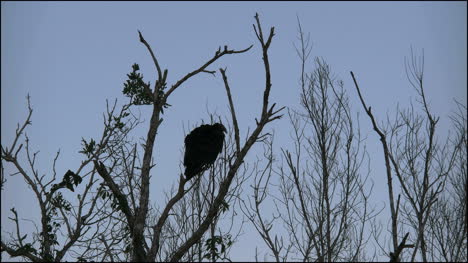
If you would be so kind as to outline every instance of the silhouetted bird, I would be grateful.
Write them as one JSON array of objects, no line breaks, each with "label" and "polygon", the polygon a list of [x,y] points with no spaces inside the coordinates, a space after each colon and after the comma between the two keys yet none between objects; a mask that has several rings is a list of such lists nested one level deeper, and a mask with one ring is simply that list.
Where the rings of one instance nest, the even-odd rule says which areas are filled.
[{"label": "silhouetted bird", "polygon": [[201,125],[190,132],[185,139],[185,156],[184,154],[185,175],[187,180],[207,169],[211,165],[214,163],[218,155],[222,150],[224,139],[224,132],[226,132],[226,128],[220,123],[216,123],[212,125]]}]

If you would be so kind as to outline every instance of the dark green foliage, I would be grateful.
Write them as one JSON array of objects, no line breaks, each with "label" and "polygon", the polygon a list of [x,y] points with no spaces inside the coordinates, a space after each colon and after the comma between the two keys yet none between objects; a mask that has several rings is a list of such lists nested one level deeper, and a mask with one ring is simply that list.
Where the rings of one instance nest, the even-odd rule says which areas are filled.
[{"label": "dark green foliage", "polygon": [[120,211],[122,211],[122,209],[118,199],[115,196],[109,188],[108,190],[104,184],[102,184],[103,186],[98,193],[98,197],[99,196],[104,200],[109,199],[113,202],[111,202],[111,207],[112,209],[116,209]]},{"label": "dark green foliage", "polygon": [[52,204],[56,207],[60,207],[64,209],[66,211],[71,211],[71,204],[66,200],[65,200],[60,192],[58,192],[56,196],[52,199]]},{"label": "dark green foliage", "polygon": [[221,206],[220,208],[222,213],[223,213],[229,210],[229,204],[224,200],[222,200]]},{"label": "dark green foliage", "polygon": [[82,181],[82,179],[81,177],[70,170],[68,170],[64,176],[62,180],[63,181],[58,184],[54,184],[52,187],[51,191],[52,193],[59,189],[63,188],[67,188],[73,192],[74,192],[74,186],[78,186]]},{"label": "dark green foliage", "polygon": [[[153,92],[150,87],[150,82],[147,83],[143,81],[143,74],[136,72],[139,71],[139,65],[135,63],[132,66],[132,72],[126,75],[128,78],[124,84],[123,94],[132,99],[132,103],[135,105],[153,105]],[[159,104],[160,106],[161,113],[164,113],[164,109],[172,105],[165,102],[161,105],[160,105],[163,100],[165,94],[164,91],[167,87],[167,83],[160,83],[159,80],[156,83],[157,94],[155,102]],[[167,72],[164,73],[167,74]]]},{"label": "dark green foliage", "polygon": [[130,114],[128,112],[124,112],[121,117],[115,117],[114,115],[113,119],[114,117],[114,127],[120,130],[122,130],[122,129],[125,125],[121,120],[121,119],[126,117]]},{"label": "dark green foliage", "polygon": [[139,71],[139,65],[135,63],[132,66],[133,71],[131,73],[127,74],[128,78],[124,85],[123,94],[133,99],[133,104],[138,105],[151,105],[153,101],[152,93],[150,89],[150,83],[145,83],[143,80],[143,74],[136,72]]},{"label": "dark green foliage", "polygon": [[[63,177],[62,181],[58,184],[54,184],[46,195],[50,197],[50,202],[46,202],[46,212],[44,230],[39,234],[40,251],[39,256],[43,258],[45,262],[52,262],[54,259],[53,255],[46,250],[47,245],[52,247],[58,245],[57,236],[57,231],[60,229],[61,225],[60,221],[54,221],[53,219],[58,217],[58,211],[62,209],[66,215],[72,211],[72,204],[64,198],[61,192],[57,192],[59,189],[66,188],[74,192],[74,187],[78,186],[82,181],[81,177],[70,170],[68,170]],[[26,243],[25,245],[17,249],[17,252],[38,254],[37,250],[30,243]],[[28,237],[25,235],[19,240],[22,242]],[[16,216],[16,211],[13,207],[11,210]]]},{"label": "dark green foliage", "polygon": [[226,259],[222,255],[226,253],[226,249],[230,247],[233,243],[229,234],[225,235],[227,236],[214,236],[210,238],[205,241],[205,249],[207,252],[204,256],[203,258],[214,260],[221,259]]},{"label": "dark green foliage", "polygon": [[[53,218],[58,218],[58,209],[63,209],[67,214],[71,211],[72,207],[71,203],[63,198],[62,193],[58,192],[52,199],[50,203],[47,207],[46,224],[46,229],[41,233],[40,238],[40,256],[47,262],[52,262],[54,259],[52,254],[46,253],[45,246],[45,240],[48,240],[48,243],[52,246],[60,245],[57,239],[57,231],[60,229],[61,225],[60,223],[53,220]],[[72,173],[75,175],[76,185],[78,184],[78,181],[81,182],[81,177],[80,177],[69,170],[65,176],[64,175],[64,181],[69,181],[74,180]],[[55,184],[52,188],[56,190],[60,189]],[[34,248],[30,248],[31,252],[36,251]],[[63,186],[59,187],[63,189]],[[65,178],[70,178],[66,180]]]},{"label": "dark green foliage", "polygon": [[42,233],[42,235],[47,237],[51,242],[54,245],[58,245],[56,232],[61,226],[61,224],[52,220],[52,219],[57,217],[58,215],[57,209],[63,208],[65,211],[70,212],[72,207],[70,203],[66,200],[65,200],[60,192],[58,192],[58,194],[53,198],[51,207],[49,207],[46,219],[47,224],[47,228],[45,233]]},{"label": "dark green foliage", "polygon": [[91,157],[94,152],[95,148],[95,142],[92,138],[88,144],[84,138],[82,138],[83,150],[78,152],[87,155],[87,157]]}]

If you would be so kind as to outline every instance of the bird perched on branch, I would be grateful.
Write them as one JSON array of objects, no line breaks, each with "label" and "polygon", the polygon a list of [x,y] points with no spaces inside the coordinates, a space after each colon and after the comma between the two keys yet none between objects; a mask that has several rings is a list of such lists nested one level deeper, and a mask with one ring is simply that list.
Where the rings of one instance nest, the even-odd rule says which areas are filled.
[{"label": "bird perched on branch", "polygon": [[201,125],[190,132],[185,139],[185,145],[184,166],[186,167],[185,172],[185,176],[188,181],[190,179],[194,176],[206,170],[211,165],[214,163],[218,155],[222,150],[226,129],[221,123],[216,123],[212,125]]}]

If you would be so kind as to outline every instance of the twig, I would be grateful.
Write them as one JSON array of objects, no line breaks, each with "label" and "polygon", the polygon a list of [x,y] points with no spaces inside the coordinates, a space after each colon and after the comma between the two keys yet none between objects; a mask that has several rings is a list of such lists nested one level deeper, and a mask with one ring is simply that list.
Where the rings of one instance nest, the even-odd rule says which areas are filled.
[{"label": "twig", "polygon": [[173,85],[169,90],[165,93],[163,102],[166,102],[171,93],[176,89],[183,83],[191,77],[201,72],[205,72],[206,70],[205,69],[214,62],[221,57],[227,54],[235,54],[247,52],[249,50],[254,46],[252,45],[247,48],[242,50],[237,51],[235,50],[228,50],[226,45],[221,53],[220,48],[211,59],[203,65],[197,69],[187,74]]}]

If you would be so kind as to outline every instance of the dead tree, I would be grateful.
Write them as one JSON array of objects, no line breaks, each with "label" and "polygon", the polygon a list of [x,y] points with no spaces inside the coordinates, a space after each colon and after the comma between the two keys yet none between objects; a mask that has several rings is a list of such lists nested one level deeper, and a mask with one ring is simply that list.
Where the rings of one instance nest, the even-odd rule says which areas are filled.
[{"label": "dead tree", "polygon": [[[351,72],[361,103],[370,119],[374,129],[379,136],[383,147],[387,174],[391,217],[391,227],[393,250],[389,255],[392,262],[399,262],[404,248],[415,248],[412,252],[411,261],[415,260],[416,254],[419,250],[423,262],[428,260],[427,239],[427,224],[431,214],[431,209],[444,189],[447,176],[453,167],[455,156],[454,152],[448,152],[447,144],[443,145],[437,141],[436,129],[439,119],[430,112],[424,91],[423,81],[424,65],[424,56],[416,57],[411,50],[411,58],[404,63],[409,82],[416,91],[423,111],[423,115],[417,114],[412,104],[408,110],[401,110],[397,108],[394,122],[389,121],[387,128],[380,128],[372,112],[371,107],[367,107],[353,73]],[[399,241],[398,223],[406,223],[414,232],[415,238],[408,238],[408,232],[400,243]],[[399,195],[395,205],[393,177],[397,178],[403,197],[403,203]],[[406,244],[410,240],[415,244]],[[403,213],[402,217],[398,218],[401,211]]]},{"label": "dead tree", "polygon": [[467,116],[467,109],[465,105],[455,101],[458,107],[457,111],[453,113],[451,117],[452,123],[452,132],[449,143],[450,149],[454,154],[454,158],[453,167],[447,175],[447,182],[444,192],[441,193],[431,209],[431,213],[427,222],[429,230],[427,234],[427,247],[430,261],[461,262],[466,261],[468,246],[467,234],[468,228],[467,198],[468,188],[468,164],[467,159],[468,155]]},{"label": "dead tree", "polygon": [[[367,175],[363,164],[366,159],[366,154],[362,147],[358,128],[354,123],[347,96],[343,88],[343,82],[333,79],[330,67],[323,59],[316,58],[313,72],[307,73],[305,67],[310,51],[309,42],[299,24],[299,36],[300,44],[297,50],[301,61],[300,87],[301,91],[300,101],[301,109],[289,111],[293,149],[281,148],[281,163],[275,168],[276,161],[272,149],[272,141],[267,142],[265,149],[266,165],[254,174],[253,197],[243,204],[243,211],[254,226],[277,262],[290,260],[311,261],[358,261],[364,258],[364,248],[367,238],[364,234],[365,226],[373,215],[368,201],[369,193],[366,189]],[[263,208],[268,201],[274,202],[277,211],[271,216],[265,215]],[[286,237],[278,234],[282,224],[289,235]],[[280,194],[275,195],[271,189],[272,185],[277,185]]]}]

